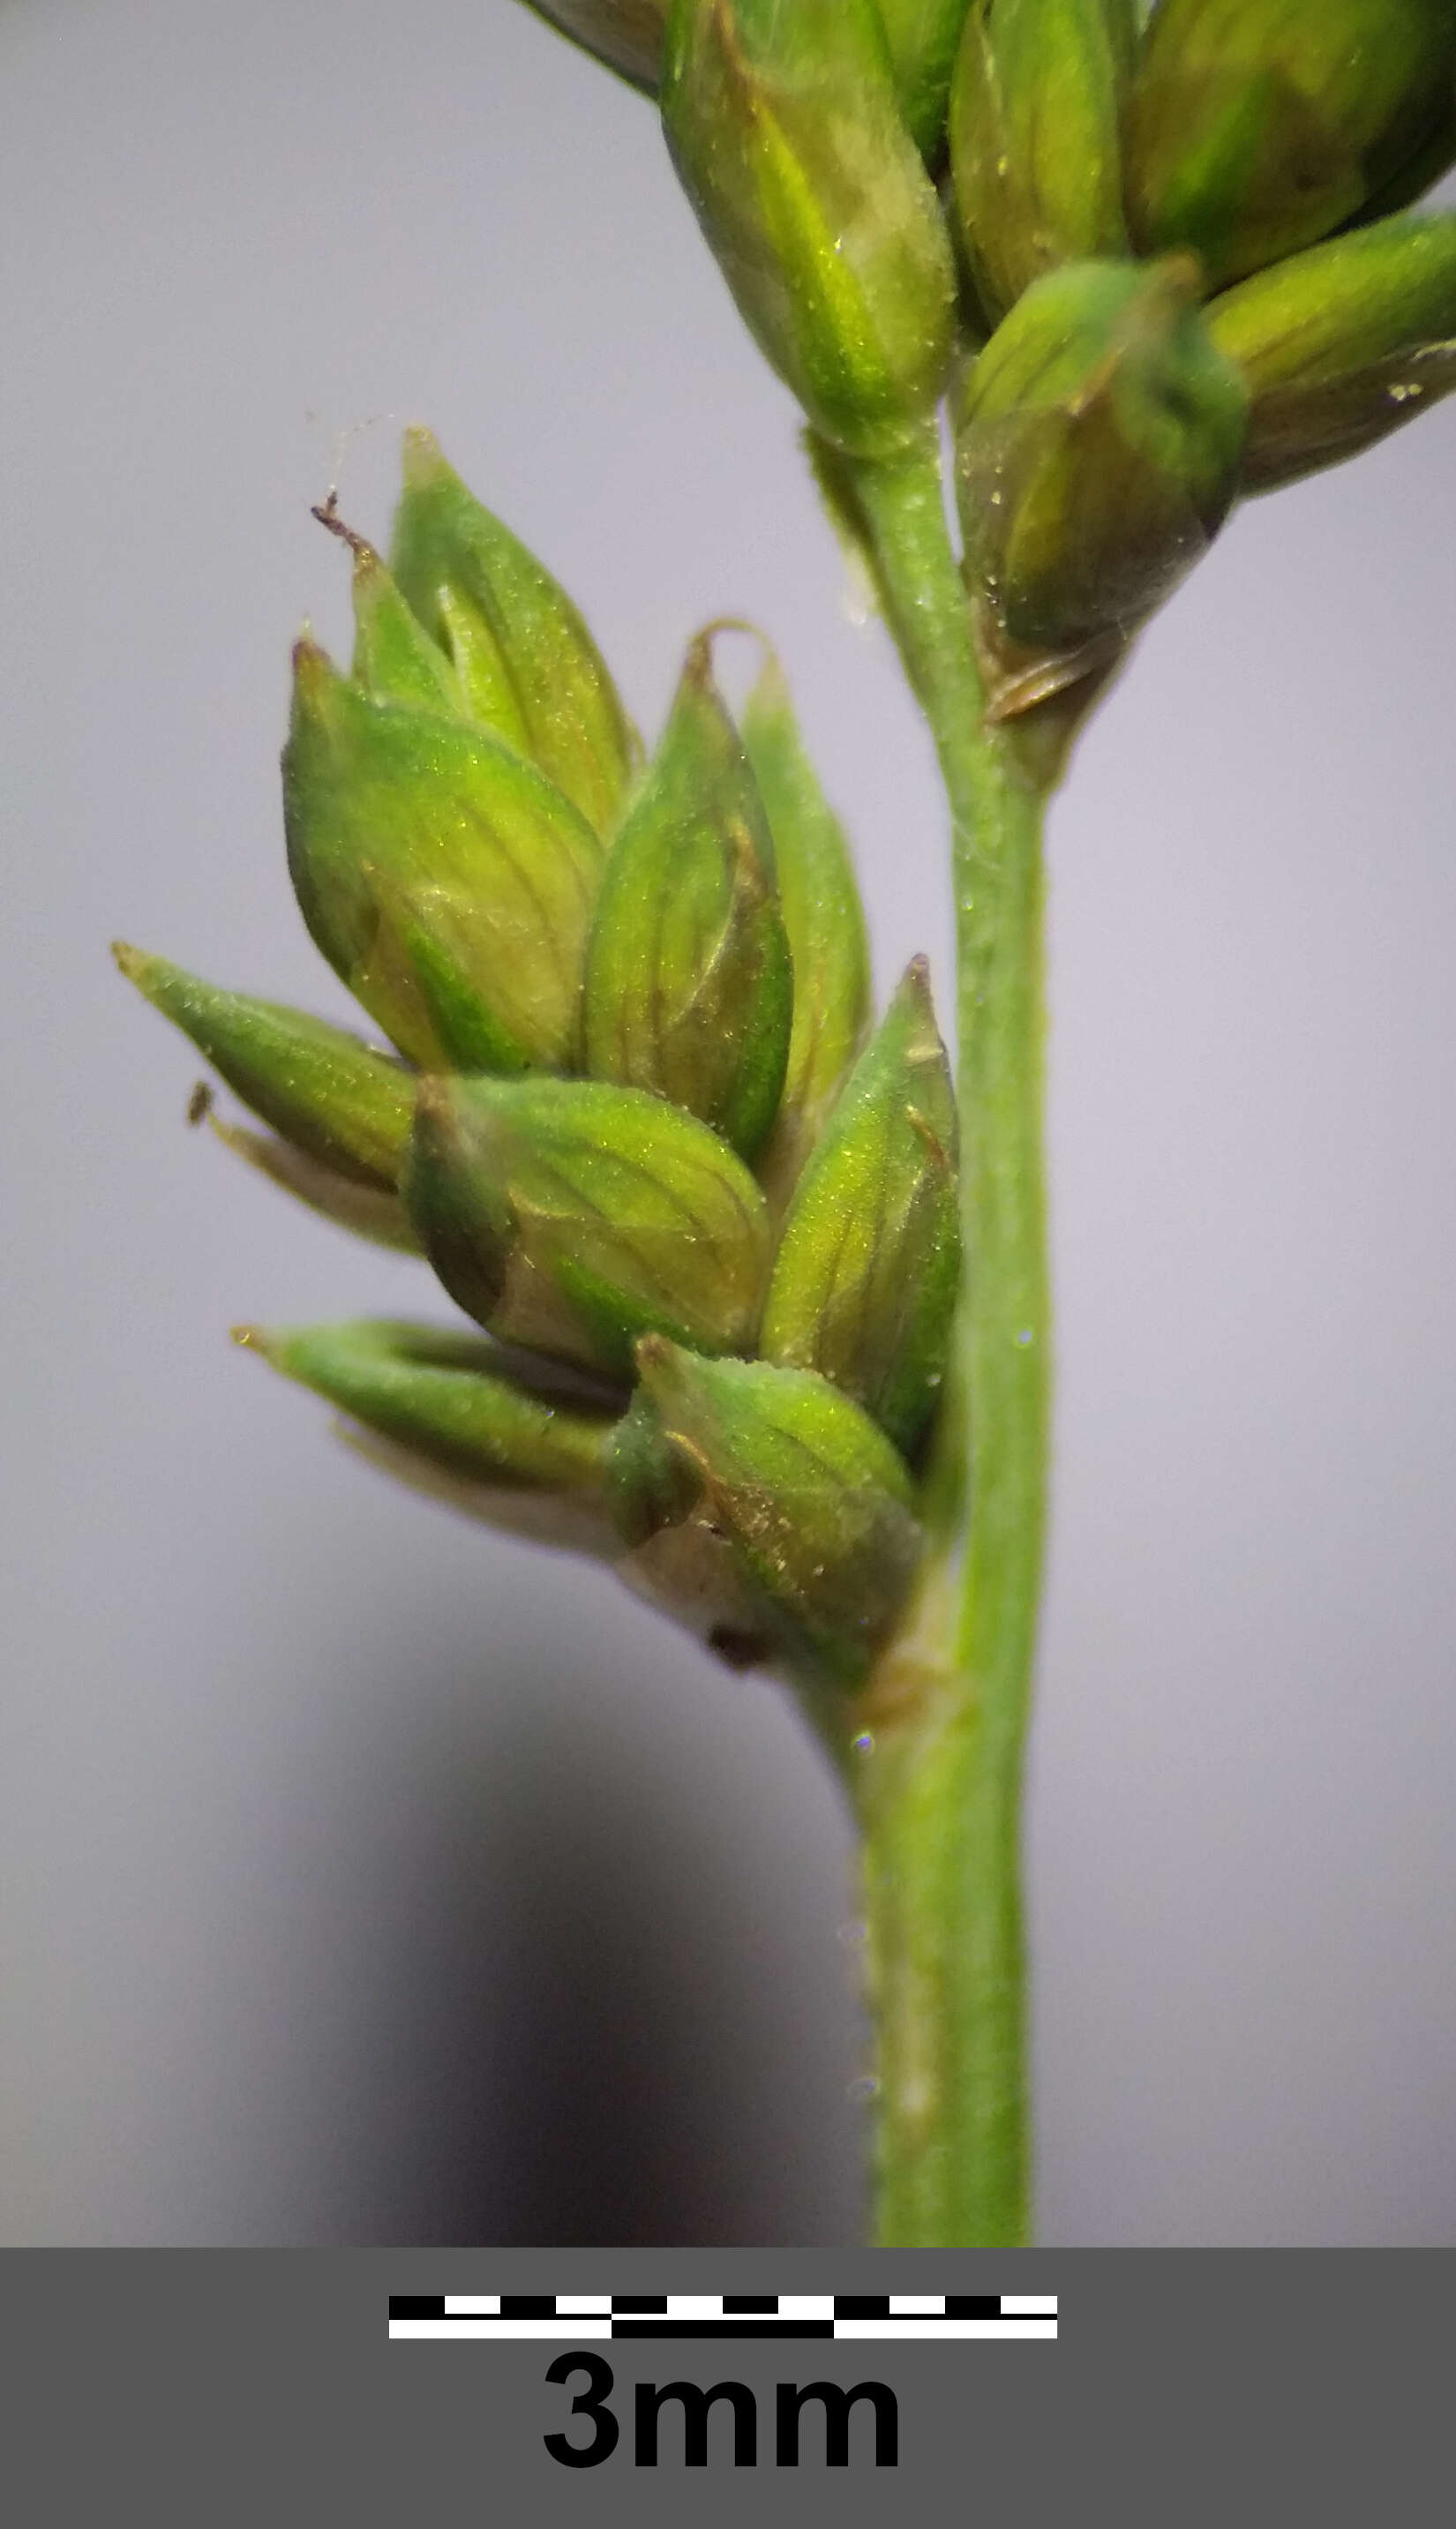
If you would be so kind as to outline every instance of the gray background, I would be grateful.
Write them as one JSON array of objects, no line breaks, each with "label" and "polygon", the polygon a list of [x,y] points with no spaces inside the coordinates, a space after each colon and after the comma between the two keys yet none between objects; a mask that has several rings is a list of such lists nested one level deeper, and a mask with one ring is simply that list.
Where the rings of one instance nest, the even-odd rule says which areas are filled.
[{"label": "gray background", "polygon": [[[600,2468],[568,2472],[542,2448],[576,2390],[545,2383],[552,2344],[390,2342],[384,2314],[390,2290],[471,2291],[485,2279],[478,2251],[166,2252],[59,2257],[15,2250],[0,2258],[0,2310],[8,2320],[6,2478],[31,2497],[25,2517],[49,2526],[107,2515],[119,2486],[142,2485],[155,2529],[250,2529],[288,2503],[287,2515],[394,2529],[401,2518],[523,2516],[544,2529],[593,2522],[787,2525],[832,2515],[837,2529],[878,2529],[890,2517],[939,2517],[970,2488],[988,2516],[1052,2529],[1086,2507],[1088,2485],[1112,2488],[1126,2529],[1219,2529],[1248,2514],[1254,2482],[1264,2520],[1425,2518],[1447,2462],[1449,2260],[1410,2252],[1382,2258],[1376,2294],[1364,2257],[1283,2253],[1036,2256],[1031,2281],[1060,2296],[1056,2342],[690,2344],[618,2340],[608,2345],[621,2441]],[[864,2289],[984,2288],[1013,2279],[1003,2252],[496,2250],[484,2272],[503,2288]],[[825,2477],[818,2418],[806,2422],[797,2470],[778,2469],[772,2425],[776,2381],[890,2384],[900,2408],[896,2473],[876,2470],[866,2408],[854,2412],[849,2466]],[[708,2387],[728,2374],[754,2388],[760,2413],[757,2468],[736,2470],[726,2407],[713,2410],[707,2466],[683,2478],[681,2420],[666,2407],[657,2469],[634,2467],[633,2384],[685,2377]],[[79,2385],[84,2391],[86,2430],[74,2429]]]},{"label": "gray background", "polygon": [[[650,731],[693,624],[728,607],[760,617],[782,645],[814,748],[857,837],[882,987],[928,945],[946,1005],[949,969],[941,821],[928,749],[880,634],[848,619],[837,552],[802,476],[787,400],[751,353],[670,176],[650,111],[507,1],[16,1],[0,10],[0,711],[5,717],[5,1692],[0,1775],[0,2237],[38,2242],[844,2241],[860,2222],[849,1846],[832,1786],[773,1690],[722,1675],[602,1580],[401,1498],[328,1440],[322,1414],[226,1345],[227,1323],[432,1308],[423,1275],[294,1211],[180,1120],[196,1063],[110,972],[104,942],[118,931],[219,979],[343,1013],[290,905],[276,793],[289,638],[303,616],[343,646],[347,573],[306,509],[336,479],[347,516],[384,534],[401,422],[426,416],[467,477],[570,583]],[[1451,1516],[1456,1500],[1451,812],[1456,407],[1353,466],[1242,514],[1156,630],[1084,747],[1052,827],[1052,1133],[1060,1358],[1055,1526],[1030,1808],[1042,2223],[1049,2243],[1449,2242],[1456,2236]]]}]

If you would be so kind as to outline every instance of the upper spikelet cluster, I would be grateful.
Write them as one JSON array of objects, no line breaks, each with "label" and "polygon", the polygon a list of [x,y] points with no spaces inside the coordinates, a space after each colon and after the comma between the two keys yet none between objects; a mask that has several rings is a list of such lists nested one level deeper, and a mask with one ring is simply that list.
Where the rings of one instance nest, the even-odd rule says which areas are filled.
[{"label": "upper spikelet cluster", "polygon": [[1456,219],[1408,208],[1456,161],[1456,0],[538,0],[544,15],[657,96],[680,179],[745,321],[825,444],[854,460],[890,461],[924,438],[940,399],[952,398],[966,578],[996,716],[1010,717],[1101,674],[1202,554],[1240,495],[1272,489],[1361,451],[1410,419],[1456,385]]}]

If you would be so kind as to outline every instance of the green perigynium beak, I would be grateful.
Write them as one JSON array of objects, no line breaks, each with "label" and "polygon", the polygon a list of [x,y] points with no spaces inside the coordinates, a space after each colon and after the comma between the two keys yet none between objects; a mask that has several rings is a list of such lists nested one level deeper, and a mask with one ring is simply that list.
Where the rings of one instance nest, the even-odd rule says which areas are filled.
[{"label": "green perigynium beak", "polygon": [[818,1371],[864,1407],[903,1452],[913,1450],[935,1406],[944,1371],[960,1265],[955,1168],[956,1116],[947,1056],[936,1025],[924,960],[917,960],[908,971],[878,1032],[857,1064],[803,1175],[785,1219],[765,1305],[760,1350],[780,1366]]},{"label": "green perigynium beak", "polygon": [[403,488],[391,545],[390,569],[421,624],[454,665],[467,709],[479,723],[530,758],[604,838],[616,825],[637,764],[636,738],[605,664],[576,607],[526,547],[467,490],[426,429],[413,428],[405,434]]},{"label": "green perigynium beak", "polygon": [[730,1148],[697,1119],[647,1092],[596,1083],[431,1078],[421,1086],[404,1190],[409,1212],[437,1274],[456,1301],[500,1339],[620,1377],[631,1374],[633,1342],[646,1331],[663,1331],[709,1354],[749,1349],[756,1335],[770,1252],[768,1213],[762,1193]]},{"label": "green perigynium beak", "polygon": [[233,1090],[272,1130],[323,1170],[382,1193],[396,1193],[410,1132],[416,1085],[407,1068],[336,1026],[281,1004],[219,989],[163,959],[120,942],[113,945],[117,963],[148,1000],[182,1030]]},{"label": "green perigynium beak", "polygon": [[771,654],[741,713],[741,738],[772,832],[780,906],[791,957],[792,1020],[782,1091],[770,1139],[759,1156],[758,1171],[772,1202],[782,1208],[815,1143],[863,1041],[871,1013],[869,950],[862,907],[845,834],[827,801],[800,733],[782,670]]},{"label": "green perigynium beak", "polygon": [[592,1411],[542,1384],[526,1385],[515,1363],[506,1375],[498,1347],[481,1337],[390,1320],[366,1321],[278,1330],[247,1327],[235,1330],[236,1339],[259,1353],[280,1372],[309,1388],[366,1428],[451,1474],[484,1485],[566,1493],[581,1501],[602,1502],[615,1418],[605,1408]]},{"label": "green perigynium beak", "polygon": [[790,1044],[795,980],[776,884],[774,842],[758,782],[712,676],[710,639],[702,635],[692,644],[660,748],[609,856],[588,945],[583,1009],[583,1067],[594,1077],[654,1091],[713,1126],[747,1158],[757,1155],[779,1112]]},{"label": "green perigynium beak", "polygon": [[862,456],[887,455],[919,441],[944,386],[954,343],[954,276],[948,238],[937,197],[901,114],[883,27],[870,0],[674,0],[661,92],[664,126],[677,172],[744,320],[817,430],[837,446]]},{"label": "green perigynium beak", "polygon": [[1313,243],[1350,220],[1416,160],[1427,183],[1438,172],[1423,156],[1434,131],[1447,122],[1456,75],[1456,15],[1449,0],[1161,0],[1148,31],[1127,113],[1128,202],[1135,242],[1149,253],[1189,246],[1201,256],[1212,287],[1225,284]]},{"label": "green perigynium beak", "polygon": [[[373,701],[399,704],[456,720],[481,718],[470,709],[461,680],[446,652],[428,635],[379,555],[364,540],[339,528],[354,556],[351,594],[356,628],[351,674],[355,685]],[[523,728],[496,731],[526,752]],[[325,511],[315,513],[333,525]]]},{"label": "green perigynium beak", "polygon": [[387,1319],[284,1330],[235,1327],[234,1340],[338,1409],[337,1434],[354,1452],[390,1479],[508,1534],[618,1564],[622,1550],[608,1509],[606,1482],[615,1426],[609,1410],[563,1389],[564,1374],[545,1364],[525,1364],[481,1337]]},{"label": "green perigynium beak", "polygon": [[1035,283],[1016,303],[971,370],[956,429],[956,474],[968,568],[1001,629],[1032,651],[1074,652],[1104,635],[1120,636],[1159,604],[1207,548],[1236,496],[1250,397],[1240,372],[1213,341],[1199,308],[1199,275],[1190,258],[1158,265],[1099,261],[1065,266]]},{"label": "green perigynium beak", "polygon": [[1210,337],[1243,374],[1253,397],[1242,482],[1248,492],[1267,491],[1361,452],[1456,389],[1456,216],[1398,216],[1329,241],[1253,277],[1214,300],[1207,310]]},{"label": "green perigynium beak", "polygon": [[1132,0],[974,0],[957,56],[950,105],[950,163],[963,243],[984,308],[994,323],[1044,271],[1071,261],[1128,253],[1122,188],[1121,117],[1135,35]]}]

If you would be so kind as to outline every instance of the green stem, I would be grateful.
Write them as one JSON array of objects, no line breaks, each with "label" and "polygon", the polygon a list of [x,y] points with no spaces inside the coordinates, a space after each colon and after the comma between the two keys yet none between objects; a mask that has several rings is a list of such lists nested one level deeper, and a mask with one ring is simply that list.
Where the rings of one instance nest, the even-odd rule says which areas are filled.
[{"label": "green stem", "polygon": [[990,723],[933,453],[852,470],[890,626],[933,733],[950,803],[957,947],[961,1197],[965,1264],[953,1358],[927,1493],[931,1542],[918,1603],[887,1662],[860,1749],[855,1788],[864,1829],[871,1983],[877,2024],[878,2236],[884,2244],[1017,2244],[1028,2237],[1030,2207],[1025,1986],[1020,1889],[1020,1806],[1044,1534],[1051,1357],[1042,1157],[1042,794],[1009,734]]}]

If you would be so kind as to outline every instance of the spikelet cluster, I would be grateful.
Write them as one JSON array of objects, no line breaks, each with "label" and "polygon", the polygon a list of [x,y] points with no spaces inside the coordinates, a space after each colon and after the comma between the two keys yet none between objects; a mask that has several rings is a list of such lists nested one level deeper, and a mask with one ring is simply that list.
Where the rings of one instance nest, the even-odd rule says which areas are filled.
[{"label": "spikelet cluster", "polygon": [[289,869],[311,938],[386,1041],[377,1045],[296,1010],[212,986],[158,957],[122,946],[120,963],[267,1129],[223,1124],[231,1145],[334,1222],[422,1257],[475,1330],[381,1322],[243,1333],[279,1370],[328,1398],[394,1471],[526,1534],[603,1555],[738,1664],[767,1661],[820,1692],[855,1691],[901,1610],[921,1550],[915,1480],[941,1385],[959,1267],[953,1096],[922,960],[914,963],[872,1033],[864,922],[844,838],[819,788],[772,653],[736,720],[715,676],[713,630],[692,640],[659,744],[646,762],[598,649],[560,585],[414,432],[390,561],[325,511],[352,550],[356,648],[348,673],[300,641],[283,773]]},{"label": "spikelet cluster", "polygon": [[996,717],[1012,720],[1073,692],[1085,706],[1148,618],[1202,556],[1239,497],[1280,487],[1372,446],[1456,386],[1456,218],[1409,208],[1456,160],[1456,0],[541,0],[543,14],[656,96],[679,177],[747,325],[799,403],[830,460],[889,461],[926,443],[938,403],[951,398],[967,594]]}]

